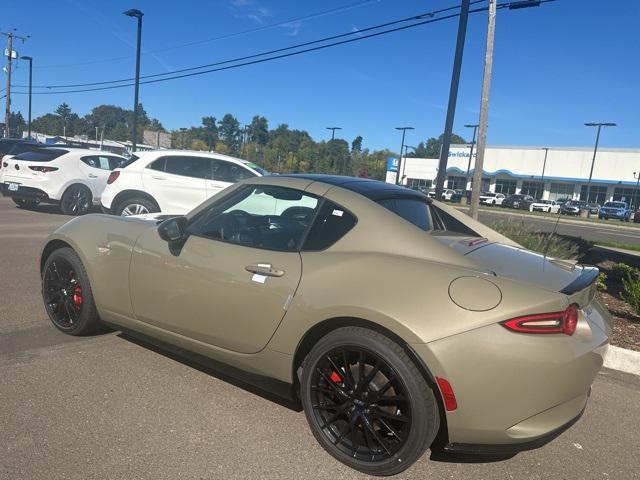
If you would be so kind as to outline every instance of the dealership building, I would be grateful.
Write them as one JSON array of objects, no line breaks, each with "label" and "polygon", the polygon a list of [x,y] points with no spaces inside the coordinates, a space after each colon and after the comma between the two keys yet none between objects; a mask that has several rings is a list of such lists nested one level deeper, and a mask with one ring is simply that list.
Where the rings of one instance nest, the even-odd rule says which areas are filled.
[{"label": "dealership building", "polygon": [[[588,181],[593,158],[593,148],[546,147],[486,146],[482,179],[482,191],[487,191],[507,194],[520,193],[539,198],[554,200],[559,198],[586,199]],[[640,168],[640,149],[599,148],[594,164],[589,201],[601,203],[612,200],[621,200],[630,203],[636,189]],[[471,189],[476,153],[474,148],[472,161],[469,162],[471,145],[452,145],[449,154],[445,187],[453,189]],[[435,187],[439,159],[419,158],[404,158],[401,167],[401,183],[410,187]],[[394,182],[398,168],[398,160],[392,157],[387,163],[387,182]]]}]

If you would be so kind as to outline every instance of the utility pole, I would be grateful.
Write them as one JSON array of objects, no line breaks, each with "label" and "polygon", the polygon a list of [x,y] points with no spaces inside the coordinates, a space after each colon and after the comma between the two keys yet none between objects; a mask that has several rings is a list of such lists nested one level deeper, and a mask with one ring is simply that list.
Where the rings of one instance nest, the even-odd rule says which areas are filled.
[{"label": "utility pole", "polygon": [[470,168],[473,156],[474,147],[476,139],[476,135],[479,124],[467,124],[463,127],[469,128],[473,128],[473,136],[471,144],[469,157],[468,166],[466,174],[466,178],[465,191],[467,185],[469,181]]},{"label": "utility pole", "polygon": [[589,178],[587,186],[586,197],[585,201],[588,205],[589,199],[591,189],[592,177],[598,148],[600,135],[602,127],[613,127],[617,126],[616,123],[609,122],[599,123],[595,123],[586,123],[583,125],[590,127],[597,127],[597,131],[595,144],[593,156],[591,165]]},{"label": "utility pole", "polygon": [[547,158],[549,149],[548,147],[544,147],[541,149],[545,151],[541,178],[542,188],[542,196],[544,196],[544,177],[546,168]]},{"label": "utility pole", "polygon": [[135,9],[131,9],[124,12],[125,15],[130,17],[137,18],[137,38],[136,61],[135,79],[134,100],[133,123],[132,146],[132,152],[136,152],[137,146],[137,129],[139,98],[140,70],[141,43],[142,27],[142,18],[144,14],[139,10]]},{"label": "utility pole", "polygon": [[32,108],[32,63],[33,59],[29,56],[21,56],[20,58],[29,62],[29,73],[28,96],[28,118],[27,122],[28,126],[28,134],[27,139],[31,141],[31,130]]},{"label": "utility pole", "polygon": [[403,154],[406,130],[412,130],[415,128],[406,126],[404,127],[395,127],[396,130],[402,131],[402,139],[401,143],[400,156],[397,169],[396,174],[395,184],[398,185],[402,181],[401,177],[402,161]]},{"label": "utility pole", "polygon": [[439,200],[441,199],[446,177],[449,150],[453,128],[458,91],[466,33],[470,0],[462,0],[459,21],[455,54],[454,58],[447,113],[438,169],[436,180],[436,185],[435,198]]},{"label": "utility pole", "polygon": [[489,101],[492,73],[493,55],[495,31],[496,13],[497,9],[496,0],[489,0],[489,9],[486,48],[481,102],[477,151],[473,179],[473,184],[471,197],[470,214],[473,219],[477,221],[479,201],[482,179],[487,130]]},{"label": "utility pole", "polygon": [[331,130],[332,132],[332,136],[331,140],[332,142],[335,138],[335,132],[336,130],[340,130],[343,128],[339,127],[326,127],[327,130]]},{"label": "utility pole", "polygon": [[19,36],[14,33],[15,29],[14,31],[8,32],[0,32],[0,34],[7,36],[7,61],[6,72],[7,76],[6,83],[6,95],[5,118],[5,137],[10,137],[10,125],[11,103],[11,82],[13,53],[13,39],[16,38],[22,40],[23,42],[29,38],[29,36]]}]

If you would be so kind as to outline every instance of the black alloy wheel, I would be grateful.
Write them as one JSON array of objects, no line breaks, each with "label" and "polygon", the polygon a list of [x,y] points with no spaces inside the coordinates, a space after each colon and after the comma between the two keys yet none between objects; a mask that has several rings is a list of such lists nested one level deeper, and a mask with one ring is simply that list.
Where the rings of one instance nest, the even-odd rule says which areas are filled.
[{"label": "black alloy wheel", "polygon": [[438,430],[439,420],[435,398],[424,378],[400,346],[388,338],[376,332],[358,327],[345,327],[332,332],[318,342],[305,361],[301,386],[301,396],[307,418],[315,437],[331,455],[354,469],[373,475],[390,475],[401,472],[415,462],[432,443]]},{"label": "black alloy wheel", "polygon": [[61,199],[60,206],[62,213],[69,215],[81,215],[86,213],[90,210],[92,203],[92,195],[90,190],[84,185],[72,185],[66,190]]},{"label": "black alloy wheel", "polygon": [[56,250],[50,254],[45,263],[42,274],[42,293],[45,309],[54,326],[64,332],[71,335],[84,335],[96,332],[101,327],[87,274],[80,259],[72,249],[67,247]]}]

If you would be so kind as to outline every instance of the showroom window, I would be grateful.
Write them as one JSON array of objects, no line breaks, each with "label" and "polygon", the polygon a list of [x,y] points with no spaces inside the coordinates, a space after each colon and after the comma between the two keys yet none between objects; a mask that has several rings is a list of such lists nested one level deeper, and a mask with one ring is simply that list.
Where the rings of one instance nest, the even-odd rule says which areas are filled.
[{"label": "showroom window", "polygon": [[536,199],[542,198],[543,194],[543,183],[534,181],[523,181],[521,191],[520,193],[524,195],[529,195]]},{"label": "showroom window", "polygon": [[587,193],[588,185],[581,185],[580,200],[585,201],[589,203],[596,203],[601,205],[605,203],[606,199],[607,187],[605,186],[599,186],[591,185],[589,193],[589,197],[587,200]]},{"label": "showroom window", "polygon": [[516,184],[517,184],[516,180],[498,179],[497,178],[495,186],[495,193],[502,193],[506,195],[510,194],[514,194],[516,190]]},{"label": "showroom window", "polygon": [[574,194],[575,186],[574,184],[556,183],[551,183],[550,187],[550,191],[549,200],[555,200],[563,198],[567,198],[572,199]]},{"label": "showroom window", "polygon": [[613,201],[624,201],[628,203],[633,203],[634,205],[638,203],[637,201],[640,197],[635,188],[628,188],[618,187],[614,189]]},{"label": "showroom window", "polygon": [[448,176],[447,188],[452,189],[457,189],[466,190],[466,177],[462,176]]},{"label": "showroom window", "polygon": [[407,181],[407,186],[410,188],[422,187],[425,188],[431,188],[433,183],[432,180],[422,179],[412,178],[408,178]]}]

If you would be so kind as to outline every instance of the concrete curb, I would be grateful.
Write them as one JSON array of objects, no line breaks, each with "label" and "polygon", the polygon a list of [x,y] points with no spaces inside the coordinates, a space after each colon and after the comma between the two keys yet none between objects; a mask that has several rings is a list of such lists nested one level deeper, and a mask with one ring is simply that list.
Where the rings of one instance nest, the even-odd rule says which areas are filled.
[{"label": "concrete curb", "polygon": [[[561,215],[561,223],[566,223],[596,227],[605,227],[617,230],[630,231],[640,233],[640,226],[616,225],[612,219],[609,223],[590,221],[581,221],[576,218],[565,215]],[[479,211],[482,212],[488,212],[506,216],[519,217],[528,217],[555,222],[558,216],[540,215],[533,214],[526,210],[522,210],[512,211],[501,209],[501,207],[481,207]],[[462,206],[454,206],[452,207],[466,212],[470,207]]]},{"label": "concrete curb", "polygon": [[610,345],[606,354],[603,366],[615,370],[617,370],[640,376],[640,352],[622,348],[616,346]]}]

